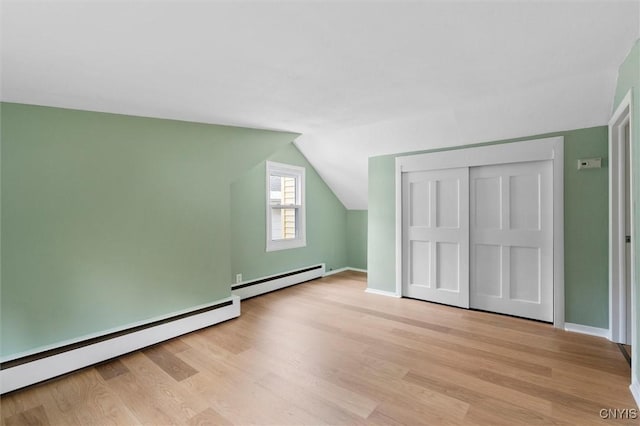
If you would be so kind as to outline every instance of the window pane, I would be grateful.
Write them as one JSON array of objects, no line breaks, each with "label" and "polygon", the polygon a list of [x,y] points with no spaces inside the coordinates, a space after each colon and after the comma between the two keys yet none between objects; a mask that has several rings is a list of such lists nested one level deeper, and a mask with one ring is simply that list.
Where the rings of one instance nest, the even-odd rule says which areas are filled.
[{"label": "window pane", "polygon": [[271,211],[271,218],[272,222],[271,224],[272,230],[271,234],[273,240],[278,240],[295,239],[297,236],[297,223],[298,209],[296,208],[285,209],[273,208]]},{"label": "window pane", "polygon": [[296,190],[297,192],[297,186],[296,177],[274,175],[270,175],[270,181],[269,185],[270,189],[270,205],[291,205],[298,204]]},{"label": "window pane", "polygon": [[270,175],[270,205],[277,205],[281,204],[282,198],[282,180],[280,176],[274,175]]},{"label": "window pane", "polygon": [[292,177],[282,177],[282,195],[283,205],[292,205],[297,204],[296,199],[296,178]]},{"label": "window pane", "polygon": [[283,239],[282,216],[282,209],[271,209],[271,236],[272,240],[279,240]]}]

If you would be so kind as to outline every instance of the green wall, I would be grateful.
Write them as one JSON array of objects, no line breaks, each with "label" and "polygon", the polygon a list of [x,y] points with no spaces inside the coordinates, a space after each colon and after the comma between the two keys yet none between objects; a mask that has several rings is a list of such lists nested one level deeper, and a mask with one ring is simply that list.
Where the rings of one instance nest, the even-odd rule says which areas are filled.
[{"label": "green wall", "polygon": [[[564,195],[565,273],[565,321],[607,329],[609,321],[608,300],[609,295],[608,256],[609,231],[608,226],[608,154],[608,129],[604,126],[590,129],[578,130],[565,133]],[[578,158],[602,157],[604,161],[602,169],[578,171],[576,167]]]},{"label": "green wall", "polygon": [[368,240],[367,249],[368,271],[368,288],[395,292],[395,222],[395,155],[386,156],[370,157],[368,165]]},{"label": "green wall", "polygon": [[230,278],[235,282],[235,274],[242,273],[244,281],[253,279],[323,262],[326,263],[327,271],[347,266],[346,232],[347,228],[347,212],[345,208],[304,157],[293,144],[289,144],[266,158],[268,160],[305,167],[306,205],[306,247],[269,252],[265,252],[266,240],[266,212],[265,195],[266,163],[262,161],[233,183],[231,187],[231,254],[232,260]]},{"label": "green wall", "polygon": [[[633,166],[632,186],[634,190],[634,226],[635,244],[634,248],[635,256],[634,262],[635,268],[635,306],[636,318],[640,318],[640,242],[638,236],[640,236],[640,211],[637,207],[640,199],[640,40],[637,40],[627,57],[619,69],[617,84],[614,100],[614,111],[628,91],[632,89],[632,108],[633,112],[632,123],[632,156]],[[633,369],[633,379],[634,383],[640,383],[640,356],[638,350],[634,350],[632,363]],[[635,336],[635,342],[640,344],[640,326],[636,323]]]},{"label": "green wall", "polygon": [[349,267],[366,270],[367,268],[367,216],[368,212],[365,210],[347,210],[347,263]]},{"label": "green wall", "polygon": [[[1,165],[2,263],[1,308],[2,356],[8,356],[214,301],[230,296],[231,256],[231,183],[279,149],[290,145],[295,134],[4,103],[1,112]],[[336,206],[324,209],[319,201],[310,201],[310,241],[320,238],[312,221],[326,214],[331,224],[344,228],[345,212]],[[330,264],[342,266],[345,255],[344,242],[335,241],[337,254],[324,256]],[[328,190],[312,177],[309,186],[329,199]],[[286,149],[283,158],[300,158]],[[252,273],[260,274],[260,267],[252,267]]]},{"label": "green wall", "polygon": [[[583,129],[466,146],[477,146],[511,142],[555,136],[563,136],[565,151],[564,158],[565,224],[565,297],[566,321],[595,327],[608,328],[608,171],[606,160],[602,169],[577,171],[576,164],[579,158],[599,157],[606,158],[608,152],[607,127],[596,127],[588,129]],[[418,152],[374,157],[369,159],[369,203],[368,284],[370,288],[395,292],[395,156],[418,154]]]}]

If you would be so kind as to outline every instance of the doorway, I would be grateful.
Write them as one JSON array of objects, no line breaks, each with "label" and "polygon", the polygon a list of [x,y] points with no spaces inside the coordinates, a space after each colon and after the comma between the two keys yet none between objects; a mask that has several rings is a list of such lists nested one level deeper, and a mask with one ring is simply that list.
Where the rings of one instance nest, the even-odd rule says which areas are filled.
[{"label": "doorway", "polygon": [[557,137],[523,142],[510,143],[401,157],[396,158],[396,196],[397,228],[396,259],[397,269],[396,294],[467,308],[471,307],[551,322],[558,328],[564,328],[563,168],[563,138]]},{"label": "doorway", "polygon": [[632,212],[634,204],[632,182],[632,146],[631,142],[632,132],[631,121],[632,113],[631,92],[629,92],[618,106],[609,123],[609,201],[610,207],[609,250],[610,292],[609,315],[611,341],[631,346],[632,340],[632,334],[635,326],[634,319],[635,314],[632,302],[635,293],[633,257],[634,253],[633,216]]}]

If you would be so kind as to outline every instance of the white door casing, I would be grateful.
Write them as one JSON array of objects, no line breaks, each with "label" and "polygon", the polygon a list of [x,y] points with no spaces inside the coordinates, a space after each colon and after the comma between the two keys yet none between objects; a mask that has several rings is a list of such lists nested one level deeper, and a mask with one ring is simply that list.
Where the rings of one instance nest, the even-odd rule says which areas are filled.
[{"label": "white door casing", "polygon": [[631,153],[630,124],[628,121],[624,127],[624,136],[623,136],[625,155],[625,177],[624,181],[625,191],[625,281],[626,308],[625,313],[625,331],[626,329],[625,343],[630,345],[632,338],[632,313],[633,309],[632,298],[632,271],[633,259],[632,240],[631,236],[633,232],[632,227],[632,211],[631,207],[633,198],[631,192],[631,174],[632,170]]},{"label": "white door casing", "polygon": [[[609,122],[609,276],[609,327],[610,341],[638,345],[633,340],[634,335],[633,330],[637,322],[637,314],[632,303],[627,302],[636,298],[637,284],[634,280],[635,276],[634,253],[634,239],[638,237],[634,233],[633,212],[637,208],[635,204],[631,166],[634,164],[626,159],[633,158],[633,144],[627,142],[632,140],[634,133],[632,91],[630,90],[620,103]],[[627,234],[631,239],[631,243],[625,243]],[[637,367],[632,366],[632,371]]]},{"label": "white door casing", "polygon": [[469,242],[468,167],[443,170],[405,173],[403,177],[403,231],[404,251],[407,255],[404,260],[403,269],[403,295],[465,308],[469,308],[468,264]]},{"label": "white door casing", "polygon": [[548,160],[535,162],[506,164],[474,167],[470,171],[470,306],[477,309],[513,315],[550,322],[553,322],[553,204],[552,163]]}]

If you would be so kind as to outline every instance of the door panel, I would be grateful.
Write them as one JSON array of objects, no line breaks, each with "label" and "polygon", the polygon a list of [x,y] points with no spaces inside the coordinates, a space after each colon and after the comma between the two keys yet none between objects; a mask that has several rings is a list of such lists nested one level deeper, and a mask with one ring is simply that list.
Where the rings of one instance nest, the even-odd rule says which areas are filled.
[{"label": "door panel", "polygon": [[502,250],[500,245],[480,244],[475,244],[475,256],[473,270],[475,270],[474,289],[476,293],[488,296],[497,297],[502,297],[501,276]]},{"label": "door panel", "polygon": [[540,161],[476,167],[470,169],[470,256],[471,260],[470,283],[470,306],[474,308],[552,322],[553,318],[553,186],[551,161]]},{"label": "door panel", "polygon": [[433,171],[402,173],[403,219],[403,295],[410,297],[468,308],[469,304],[469,222],[468,187],[469,181],[468,168],[459,168]]},{"label": "door panel", "polygon": [[430,227],[430,185],[429,181],[417,181],[415,182],[410,182],[410,197],[411,201],[410,210],[410,225],[413,227]]},{"label": "door panel", "polygon": [[540,175],[534,174],[525,174],[527,175],[509,176],[509,221],[511,230],[540,230]]},{"label": "door panel", "polygon": [[430,263],[432,263],[424,259],[431,259],[430,252],[430,242],[415,240],[410,242],[410,256],[412,268],[410,270],[410,281],[412,285],[430,287],[431,280]]},{"label": "door panel", "polygon": [[476,193],[476,203],[474,211],[475,226],[479,229],[500,229],[502,224],[501,203],[501,184],[500,177],[489,177],[487,178],[478,178],[474,181]]},{"label": "door panel", "polygon": [[459,276],[460,260],[460,244],[458,243],[436,242],[437,251],[436,256],[437,274],[436,285],[438,289],[442,289],[457,292],[460,290]]},{"label": "door panel", "polygon": [[457,178],[435,180],[436,196],[436,213],[437,227],[455,229],[459,228],[459,207],[461,194],[460,193],[460,180]]},{"label": "door panel", "polygon": [[538,248],[512,246],[510,249],[510,299],[527,302],[540,303],[540,291],[541,287],[540,266],[540,249]]}]

